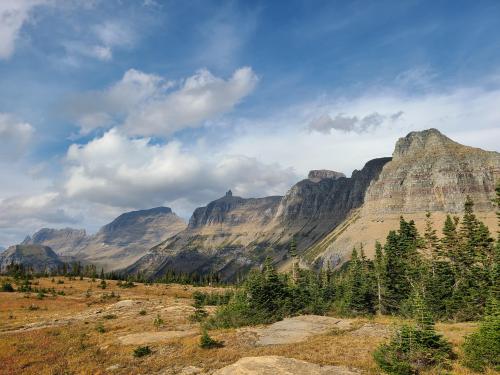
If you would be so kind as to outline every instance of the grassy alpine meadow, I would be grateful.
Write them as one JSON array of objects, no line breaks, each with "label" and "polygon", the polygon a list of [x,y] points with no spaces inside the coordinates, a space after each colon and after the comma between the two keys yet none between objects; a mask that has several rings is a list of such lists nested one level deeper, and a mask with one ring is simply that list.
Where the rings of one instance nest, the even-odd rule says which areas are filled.
[{"label": "grassy alpine meadow", "polygon": [[[127,288],[120,287],[117,281],[107,280],[104,290],[100,279],[57,277],[53,278],[36,278],[31,281],[33,290],[40,290],[44,292],[0,292],[0,374],[121,374],[158,373],[175,374],[190,366],[198,367],[207,373],[235,362],[240,358],[250,356],[277,355],[304,360],[323,365],[343,365],[356,368],[370,374],[380,373],[371,353],[388,337],[374,335],[361,327],[383,326],[390,330],[402,321],[393,317],[350,318],[351,328],[344,331],[329,330],[312,336],[301,342],[264,346],[255,345],[255,327],[209,330],[210,336],[223,343],[222,347],[208,350],[200,347],[200,324],[189,317],[195,312],[193,293],[224,294],[229,288],[197,287],[173,284],[147,284],[137,283]],[[439,323],[435,328],[451,342],[455,353],[460,356],[460,348],[465,336],[477,329],[477,323]],[[454,360],[452,372],[458,374],[473,374]],[[16,290],[20,283],[11,278],[2,277],[1,283],[11,283]],[[203,306],[210,316],[215,310],[216,306]],[[262,324],[258,329],[266,328]]]}]

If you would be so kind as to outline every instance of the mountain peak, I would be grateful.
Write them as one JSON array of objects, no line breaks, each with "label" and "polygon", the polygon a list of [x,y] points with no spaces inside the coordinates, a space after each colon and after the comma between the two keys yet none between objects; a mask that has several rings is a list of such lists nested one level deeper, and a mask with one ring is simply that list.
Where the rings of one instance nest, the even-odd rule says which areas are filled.
[{"label": "mountain peak", "polygon": [[394,158],[404,157],[405,156],[430,150],[438,150],[450,145],[456,145],[458,144],[444,135],[437,129],[432,128],[421,131],[414,131],[401,138],[397,141],[393,155]]},{"label": "mountain peak", "polygon": [[330,178],[337,179],[343,177],[347,177],[343,173],[330,170],[322,169],[320,170],[311,170],[308,175],[308,179],[314,182],[318,182],[323,179]]}]

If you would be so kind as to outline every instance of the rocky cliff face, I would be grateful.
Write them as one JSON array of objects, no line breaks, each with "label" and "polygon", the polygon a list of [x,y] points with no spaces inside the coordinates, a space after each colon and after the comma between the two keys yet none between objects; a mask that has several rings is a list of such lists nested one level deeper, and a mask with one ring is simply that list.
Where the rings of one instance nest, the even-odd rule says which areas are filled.
[{"label": "rocky cliff face", "polygon": [[363,243],[369,256],[373,250],[375,241],[384,242],[388,231],[397,228],[401,214],[410,219],[414,219],[419,229],[423,230],[426,211],[431,211],[437,230],[441,229],[446,213],[461,214],[467,194],[475,201],[475,211],[479,218],[489,225],[494,233],[496,229],[495,209],[492,202],[495,186],[500,179],[500,153],[487,151],[458,144],[434,129],[430,129],[419,132],[412,132],[397,141],[391,162],[385,164],[380,174],[371,183],[366,192],[363,206],[345,221],[307,251],[309,262],[317,261],[320,265],[330,262],[335,264],[347,258],[353,247]]},{"label": "rocky cliff face", "polygon": [[31,245],[15,245],[10,247],[2,253],[0,255],[0,272],[5,272],[10,264],[22,264],[27,269],[31,269],[36,273],[49,272],[57,269],[57,267],[62,265],[62,262],[54,251],[50,247],[30,244]]},{"label": "rocky cliff face", "polygon": [[239,272],[243,272],[262,260],[270,251],[270,243],[278,241],[279,233],[272,232],[277,207],[282,197],[277,196],[271,197],[246,199],[234,196],[229,191],[225,196],[195,210],[189,222],[188,228],[153,248],[143,257],[125,270],[130,273],[142,272],[151,277],[159,277],[170,270],[189,273],[195,272],[200,273],[220,272],[225,278],[232,278]]},{"label": "rocky cliff face", "polygon": [[26,239],[22,244],[36,244],[49,246],[60,255],[68,256],[80,261],[94,263],[98,268],[102,267],[106,270],[112,270],[122,268],[131,264],[146,253],[148,249],[169,237],[183,230],[186,226],[185,222],[167,207],[159,207],[152,209],[128,212],[121,215],[110,223],[104,226],[94,235],[88,237],[84,230],[68,229],[43,229]]},{"label": "rocky cliff face", "polygon": [[339,173],[330,171],[313,171],[308,178],[294,185],[284,197],[277,196],[271,197],[246,199],[233,196],[230,191],[223,197],[195,210],[189,222],[188,228],[157,246],[137,262],[128,268],[125,272],[133,273],[142,272],[152,277],[158,277],[170,270],[201,273],[219,273],[224,279],[233,279],[250,268],[263,262],[266,256],[270,256],[280,263],[286,262],[288,249],[292,236],[296,238],[298,250],[302,251],[330,231],[348,215],[351,210],[361,206],[366,189],[370,183],[380,172],[390,158],[369,161],[361,171],[354,171],[350,179]]},{"label": "rocky cliff face", "polygon": [[319,239],[345,219],[351,210],[360,207],[363,203],[366,190],[371,182],[377,178],[383,167],[392,158],[381,158],[369,161],[360,171],[355,170],[350,178],[335,175],[331,177],[322,178],[318,181],[307,179],[300,182],[293,186],[281,200],[277,213],[277,219],[281,225],[290,231],[296,233],[296,238],[299,243],[299,250],[307,247]]},{"label": "rocky cliff face", "polygon": [[490,211],[494,209],[491,199],[495,186],[495,182],[500,174],[500,154],[458,144],[442,134],[436,128],[419,132],[413,132],[398,140],[393,155],[393,161],[385,166],[378,180],[374,182],[367,192],[365,208],[369,213],[382,215],[392,213],[401,214],[424,211],[461,212],[466,195],[470,195],[475,203],[475,209],[479,211]]},{"label": "rocky cliff face", "polygon": [[322,169],[324,170],[311,170],[308,175],[308,179],[314,182],[318,182],[322,180],[323,179],[335,179],[343,177],[347,177],[343,173],[334,171],[326,170]]},{"label": "rocky cliff face", "polygon": [[31,236],[29,236],[21,243],[22,245],[37,244],[42,244],[56,250],[59,253],[63,254],[70,253],[75,249],[79,248],[86,243],[88,239],[85,230],[75,229],[70,228],[58,229],[43,228]]},{"label": "rocky cliff face", "polygon": [[276,212],[277,204],[281,201],[282,196],[274,196],[262,198],[255,198],[245,199],[233,196],[228,192],[225,196],[210,203],[205,207],[197,208],[192,215],[189,222],[188,229],[194,229],[221,225],[234,227],[246,224],[254,224],[259,226],[263,226],[269,223],[273,218]]}]

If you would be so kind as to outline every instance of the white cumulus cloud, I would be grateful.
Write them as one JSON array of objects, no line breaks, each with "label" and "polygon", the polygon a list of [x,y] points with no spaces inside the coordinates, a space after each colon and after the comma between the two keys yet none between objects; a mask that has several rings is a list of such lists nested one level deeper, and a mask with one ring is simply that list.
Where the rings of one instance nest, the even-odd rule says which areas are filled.
[{"label": "white cumulus cloud", "polygon": [[67,178],[64,184],[65,194],[71,199],[82,199],[92,202],[114,206],[143,208],[181,200],[190,202],[192,208],[219,196],[230,187],[237,194],[245,196],[259,196],[283,193],[297,178],[293,170],[283,168],[276,164],[265,164],[254,158],[233,154],[219,155],[213,159],[205,156],[201,157],[183,148],[179,142],[173,141],[163,145],[152,144],[148,138],[131,139],[116,129],[111,129],[102,136],[84,145],[72,145],[67,152]]},{"label": "white cumulus cloud", "polygon": [[132,69],[127,71],[121,80],[102,91],[83,94],[71,99],[69,105],[71,114],[79,124],[83,133],[87,133],[96,128],[123,124],[123,129],[127,134],[145,136],[166,136],[184,128],[201,126],[205,121],[216,117],[230,111],[248,95],[253,91],[259,79],[250,67],[244,67],[235,71],[231,77],[226,80],[215,76],[206,69],[200,70],[195,74],[176,84],[159,76]]}]

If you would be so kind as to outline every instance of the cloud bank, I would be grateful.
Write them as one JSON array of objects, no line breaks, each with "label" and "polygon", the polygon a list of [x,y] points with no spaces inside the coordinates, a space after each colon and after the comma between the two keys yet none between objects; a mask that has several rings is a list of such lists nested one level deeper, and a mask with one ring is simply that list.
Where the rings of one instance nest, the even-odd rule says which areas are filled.
[{"label": "cloud bank", "polygon": [[131,69],[126,72],[121,80],[102,91],[88,93],[74,97],[69,104],[71,116],[76,120],[84,134],[101,127],[121,126],[127,134],[143,136],[167,136],[185,128],[202,126],[204,121],[215,118],[231,110],[247,96],[252,92],[259,79],[250,67],[244,67],[237,70],[226,80],[215,76],[206,69],[200,70],[193,75],[177,83],[165,79],[159,76]]},{"label": "cloud bank", "polygon": [[286,190],[297,177],[291,168],[283,168],[276,164],[265,164],[254,158],[238,155],[221,155],[212,159],[183,149],[179,142],[172,141],[162,145],[152,144],[148,138],[132,139],[121,133],[117,129],[113,129],[85,145],[73,145],[68,149],[67,158],[68,168],[64,191],[69,199],[82,199],[91,202],[124,207],[134,207],[138,208],[158,205],[183,199],[195,204],[200,204],[219,196],[230,187],[237,194],[245,196],[254,196],[278,194]]}]

